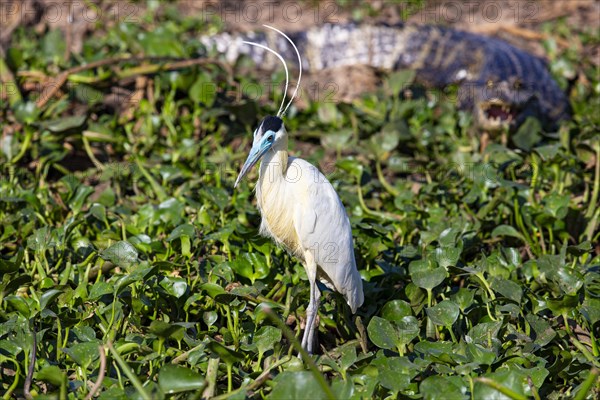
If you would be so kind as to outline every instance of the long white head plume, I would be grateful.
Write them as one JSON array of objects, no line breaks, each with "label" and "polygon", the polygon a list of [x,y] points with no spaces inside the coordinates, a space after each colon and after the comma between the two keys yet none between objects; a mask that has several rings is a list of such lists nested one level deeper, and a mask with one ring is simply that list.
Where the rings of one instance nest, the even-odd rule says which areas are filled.
[{"label": "long white head plume", "polygon": [[289,74],[286,62],[281,55],[272,49],[268,47],[255,42],[243,41],[243,43],[262,48],[270,52],[276,56],[284,66],[285,73],[286,77],[286,81],[283,98],[277,115],[279,118],[282,114],[282,111],[284,106],[287,94],[289,83]]},{"label": "long white head plume", "polygon": [[285,114],[295,98],[299,89],[302,75],[302,62],[300,54],[297,47],[291,39],[283,32],[278,29],[268,25],[263,25],[265,27],[275,31],[287,39],[289,43],[293,46],[297,56],[299,65],[299,74],[296,86],[291,98],[285,108],[281,114],[278,113],[278,116],[281,117]]}]

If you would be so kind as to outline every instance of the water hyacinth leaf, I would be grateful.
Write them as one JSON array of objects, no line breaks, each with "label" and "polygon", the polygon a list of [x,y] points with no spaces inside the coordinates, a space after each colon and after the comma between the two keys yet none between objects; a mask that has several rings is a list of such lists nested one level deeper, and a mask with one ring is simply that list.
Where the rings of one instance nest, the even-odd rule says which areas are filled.
[{"label": "water hyacinth leaf", "polygon": [[85,123],[87,119],[87,115],[80,115],[74,116],[61,118],[49,121],[46,121],[41,124],[43,128],[48,130],[54,133],[61,133],[77,129],[82,128]]},{"label": "water hyacinth leaf", "polygon": [[[525,373],[513,369],[508,371],[507,369],[485,374],[484,377],[505,388],[516,395],[527,396],[531,394]],[[474,398],[481,399],[509,399],[512,398],[505,395],[495,388],[490,385],[482,383],[481,381],[476,381],[473,393]]]},{"label": "water hyacinth leaf", "polygon": [[35,308],[33,302],[35,301],[32,299],[27,299],[23,297],[14,295],[8,295],[4,299],[10,307],[20,313],[23,317],[28,318],[32,315],[32,312]]},{"label": "water hyacinth leaf", "polygon": [[197,372],[181,366],[170,364],[165,364],[160,370],[158,374],[158,385],[163,392],[167,394],[172,394],[190,391],[199,391],[205,386],[205,378]]},{"label": "water hyacinth leaf", "polygon": [[371,364],[376,367],[377,367],[379,380],[381,385],[395,392],[399,392],[405,390],[410,384],[412,379],[418,372],[417,367],[406,357],[380,357]]},{"label": "water hyacinth leaf", "polygon": [[36,379],[47,382],[55,386],[59,387],[65,383],[67,379],[66,374],[59,367],[52,365],[45,366],[34,375]]},{"label": "water hyacinth leaf", "polygon": [[517,238],[524,242],[525,242],[525,240],[522,234],[518,232],[515,228],[509,225],[500,225],[495,228],[494,229],[491,234],[492,237],[505,236]]},{"label": "water hyacinth leaf", "polygon": [[408,316],[412,316],[413,312],[410,304],[405,301],[401,300],[393,300],[386,303],[381,310],[381,314],[383,318],[389,321],[399,322],[403,317]]},{"label": "water hyacinth leaf", "polygon": [[567,251],[568,253],[576,256],[580,256],[587,253],[592,251],[592,245],[590,241],[585,241],[575,246],[569,246],[567,247]]},{"label": "water hyacinth leaf", "polygon": [[256,345],[260,353],[263,353],[273,348],[274,344],[280,342],[282,337],[282,331],[272,326],[267,326],[262,327],[258,330],[254,336],[253,341]]},{"label": "water hyacinth leaf", "polygon": [[182,221],[182,217],[184,209],[184,204],[178,200],[174,198],[170,198],[159,204],[158,209],[158,215],[161,221],[172,226],[180,224]]},{"label": "water hyacinth leaf", "polygon": [[525,121],[519,128],[516,133],[517,134],[512,135],[512,140],[517,147],[527,152],[531,150],[535,144],[539,142],[541,138],[542,138],[540,134],[541,130],[541,125],[537,118],[532,117],[528,117]]},{"label": "water hyacinth leaf", "polygon": [[203,192],[210,201],[212,203],[217,206],[218,209],[222,210],[229,205],[230,201],[230,197],[228,193],[223,188],[211,187],[213,186],[204,188]]},{"label": "water hyacinth leaf", "polygon": [[160,285],[168,294],[177,298],[181,298],[187,291],[188,286],[186,280],[180,277],[173,277],[165,276],[160,280]]},{"label": "water hyacinth leaf", "polygon": [[355,179],[360,180],[363,170],[363,165],[356,160],[352,159],[344,159],[337,162],[336,166],[345,171],[354,177]]},{"label": "water hyacinth leaf", "polygon": [[386,81],[386,85],[389,90],[389,95],[396,96],[402,93],[402,91],[408,89],[411,84],[413,83],[416,76],[416,71],[409,69],[402,70],[396,71],[388,75]]},{"label": "water hyacinth leaf", "polygon": [[482,322],[473,327],[467,334],[469,336],[473,343],[476,343],[484,345],[488,345],[491,339],[496,339],[497,341],[498,334],[502,326],[502,321],[496,321],[494,322]]},{"label": "water hyacinth leaf", "polygon": [[0,295],[5,296],[11,294],[19,290],[20,288],[25,287],[30,285],[32,281],[31,277],[27,275],[22,275],[10,280],[3,288],[0,284]]},{"label": "water hyacinth leaf", "polygon": [[181,339],[183,336],[183,332],[185,329],[183,326],[174,324],[167,323],[163,321],[157,320],[153,320],[149,327],[149,331],[154,334],[158,336],[163,338],[167,338],[172,337]]},{"label": "water hyacinth leaf", "polygon": [[45,226],[41,228],[36,230],[27,240],[27,247],[32,250],[38,252],[42,252],[49,248],[57,245],[58,241],[56,237],[56,231],[50,227]]},{"label": "water hyacinth leaf", "polygon": [[53,302],[62,292],[61,290],[56,289],[52,289],[43,293],[39,298],[40,310],[44,310],[48,305],[48,304]]},{"label": "water hyacinth leaf", "polygon": [[357,355],[356,348],[353,346],[348,346],[343,349],[339,361],[341,369],[345,371],[349,368],[355,363],[357,359]]},{"label": "water hyacinth leaf", "polygon": [[513,301],[520,304],[522,297],[522,290],[520,285],[512,281],[498,277],[494,277],[491,282],[491,286],[492,290]]},{"label": "water hyacinth leaf", "polygon": [[254,252],[255,253],[244,253],[238,256],[231,264],[231,266],[236,273],[244,277],[249,279],[253,282],[258,279],[263,279],[268,276],[270,270],[267,264],[266,257],[262,254]]},{"label": "water hyacinth leaf", "polygon": [[327,397],[325,393],[312,372],[306,371],[287,371],[278,375],[274,380],[274,387],[270,397],[274,399],[287,399],[291,400],[310,399],[323,399]]},{"label": "water hyacinth leaf", "polygon": [[88,297],[89,300],[94,301],[98,300],[101,297],[108,294],[112,294],[114,291],[114,286],[107,282],[103,281],[99,281],[94,283],[90,289]]},{"label": "water hyacinth leaf", "polygon": [[438,241],[439,245],[443,248],[455,247],[457,238],[460,231],[455,227],[451,227],[444,230],[439,234]]},{"label": "water hyacinth leaf", "polygon": [[451,298],[459,307],[462,312],[463,312],[474,303],[475,291],[464,288],[460,288]]},{"label": "water hyacinth leaf", "polygon": [[435,251],[435,258],[439,266],[445,269],[451,266],[455,266],[460,258],[461,253],[461,249],[456,247],[449,248],[437,248]]},{"label": "water hyacinth leaf", "polygon": [[387,320],[376,316],[371,319],[367,328],[369,338],[377,347],[385,349],[393,349],[396,347],[397,333],[393,324]]},{"label": "water hyacinth leaf", "polygon": [[353,397],[354,391],[354,385],[352,381],[348,380],[337,380],[332,382],[331,387],[333,393],[336,399],[349,399]]},{"label": "water hyacinth leaf", "polygon": [[78,213],[83,207],[89,196],[94,192],[94,188],[84,185],[80,185],[77,189],[75,194],[71,200],[70,198],[69,204],[70,208],[74,213]]},{"label": "water hyacinth leaf", "polygon": [[548,308],[552,311],[555,316],[560,316],[569,312],[577,307],[579,303],[578,295],[565,295],[561,297],[556,299],[547,299],[546,303],[547,303]]},{"label": "water hyacinth leaf", "polygon": [[128,274],[121,276],[117,278],[114,286],[117,293],[119,293],[125,288],[133,283],[142,281],[148,278],[152,275],[156,274],[157,270],[157,267],[144,267],[142,264]]},{"label": "water hyacinth leaf", "polygon": [[170,242],[176,239],[178,239],[184,236],[185,236],[191,239],[195,238],[196,233],[194,227],[190,224],[187,223],[180,225],[173,229],[167,239]]},{"label": "water hyacinth leaf", "polygon": [[221,286],[217,284],[208,282],[208,283],[203,284],[200,286],[201,290],[206,291],[206,292],[211,298],[215,299],[217,295],[224,294],[226,293],[225,289]]},{"label": "water hyacinth leaf", "polygon": [[224,360],[227,364],[232,364],[239,361],[242,361],[244,357],[242,353],[231,349],[215,341],[211,340],[207,346],[209,350],[217,355]]},{"label": "water hyacinth leaf", "polygon": [[450,355],[454,353],[453,344],[449,342],[434,342],[422,341],[415,344],[414,350],[417,354],[421,354],[424,358],[428,359],[439,360],[450,364],[454,364],[454,363]]},{"label": "water hyacinth leaf", "polygon": [[428,316],[434,324],[443,326],[448,327],[452,326],[459,316],[460,310],[459,306],[451,300],[445,300],[432,307],[426,309],[427,314]]},{"label": "water hyacinth leaf", "polygon": [[468,386],[463,383],[460,377],[454,376],[431,376],[422,381],[419,387],[419,389],[425,400],[466,400],[470,398],[470,397],[467,393]]},{"label": "water hyacinth leaf", "polygon": [[134,263],[138,260],[138,253],[136,249],[133,245],[126,241],[118,241],[104,250],[100,252],[100,256],[105,260],[112,262],[112,263],[122,267],[126,267]]},{"label": "water hyacinth leaf", "polygon": [[491,365],[496,359],[496,354],[494,351],[484,347],[483,345],[475,343],[466,343],[466,354],[469,360],[478,364],[485,365]]},{"label": "water hyacinth leaf", "polygon": [[580,309],[583,316],[593,325],[600,320],[600,298],[586,297]]},{"label": "water hyacinth leaf", "polygon": [[23,260],[24,256],[24,250],[20,247],[17,255],[10,260],[6,260],[0,257],[0,273],[1,275],[17,272]]},{"label": "water hyacinth leaf", "polygon": [[17,356],[24,349],[12,341],[8,340],[0,340],[0,350],[2,350],[4,354],[8,354],[13,356]]},{"label": "water hyacinth leaf", "polygon": [[543,211],[551,216],[556,219],[562,219],[567,215],[570,198],[570,194],[562,194],[552,193],[543,198],[543,204],[544,206]]},{"label": "water hyacinth leaf", "polygon": [[218,317],[218,313],[214,311],[205,311],[202,316],[203,320],[205,323],[209,328],[217,321]]},{"label": "water hyacinth leaf", "polygon": [[425,270],[421,270],[413,272],[411,272],[411,278],[414,284],[421,288],[426,289],[432,289],[436,287],[442,283],[446,277],[447,273],[446,269],[442,267],[437,267],[437,268]]},{"label": "water hyacinth leaf", "polygon": [[77,343],[70,347],[61,350],[65,353],[79,365],[84,368],[88,368],[93,362],[99,358],[99,343],[95,342],[85,342],[81,343]]}]

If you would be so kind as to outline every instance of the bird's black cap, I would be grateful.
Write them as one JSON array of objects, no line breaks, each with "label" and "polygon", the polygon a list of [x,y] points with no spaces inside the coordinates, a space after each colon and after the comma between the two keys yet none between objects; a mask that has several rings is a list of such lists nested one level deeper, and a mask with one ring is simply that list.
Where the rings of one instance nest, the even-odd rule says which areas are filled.
[{"label": "bird's black cap", "polygon": [[274,132],[278,132],[281,128],[283,124],[283,122],[281,118],[273,116],[266,116],[262,121],[260,125],[262,133],[269,131],[270,130]]}]

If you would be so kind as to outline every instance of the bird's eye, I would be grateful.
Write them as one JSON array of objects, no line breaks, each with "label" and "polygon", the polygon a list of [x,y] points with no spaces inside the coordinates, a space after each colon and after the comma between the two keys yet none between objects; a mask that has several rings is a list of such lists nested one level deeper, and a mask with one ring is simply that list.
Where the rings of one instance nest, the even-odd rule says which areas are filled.
[{"label": "bird's eye", "polygon": [[274,137],[275,136],[271,135],[266,138],[267,142],[272,143],[274,139]]}]

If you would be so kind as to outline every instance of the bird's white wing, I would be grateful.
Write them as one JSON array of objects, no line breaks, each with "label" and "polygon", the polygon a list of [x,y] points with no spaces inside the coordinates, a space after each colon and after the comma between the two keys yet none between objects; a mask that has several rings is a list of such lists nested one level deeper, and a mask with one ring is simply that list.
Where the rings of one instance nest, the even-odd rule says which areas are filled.
[{"label": "bird's white wing", "polygon": [[310,251],[326,280],[332,284],[337,291],[344,295],[353,312],[363,303],[363,294],[362,281],[356,266],[351,228],[345,209],[333,187],[323,174],[315,167],[309,163],[301,159],[290,157],[290,168],[296,168],[296,180],[288,180],[289,188],[293,193],[296,201],[294,207],[294,225],[303,251]]}]

